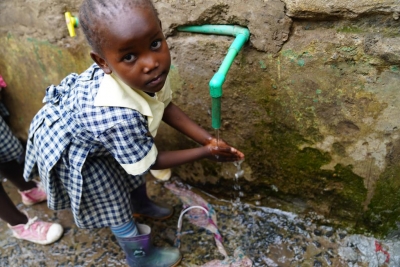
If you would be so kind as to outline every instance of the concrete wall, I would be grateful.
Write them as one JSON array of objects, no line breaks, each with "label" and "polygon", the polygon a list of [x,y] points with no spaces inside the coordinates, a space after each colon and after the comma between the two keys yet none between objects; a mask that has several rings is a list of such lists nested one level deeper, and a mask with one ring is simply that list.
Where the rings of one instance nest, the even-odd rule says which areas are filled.
[{"label": "concrete wall", "polygon": [[[346,224],[377,233],[387,233],[398,221],[400,198],[399,160],[400,152],[399,129],[400,33],[400,1],[349,0],[337,1],[307,0],[294,1],[260,0],[196,0],[159,0],[155,1],[173,57],[172,76],[174,84],[174,101],[202,126],[211,131],[210,104],[208,82],[219,66],[233,38],[177,32],[176,27],[181,25],[234,24],[248,27],[251,33],[250,41],[237,57],[225,81],[222,105],[222,138],[246,152],[246,160],[243,164],[245,178],[238,181],[244,194],[241,200],[301,212],[317,212],[335,223]],[[0,4],[0,72],[10,86],[3,93],[3,100],[11,111],[11,127],[21,139],[26,138],[29,122],[40,107],[46,87],[52,83],[57,84],[67,73],[83,71],[91,62],[82,32],[78,29],[76,38],[69,37],[64,20],[64,11],[70,11],[76,16],[81,0],[65,0],[52,3],[42,0],[2,0]],[[232,199],[235,167],[231,164],[219,164],[204,160],[174,169],[182,178],[222,198]],[[164,125],[157,140],[160,149],[176,149],[196,145]]]}]

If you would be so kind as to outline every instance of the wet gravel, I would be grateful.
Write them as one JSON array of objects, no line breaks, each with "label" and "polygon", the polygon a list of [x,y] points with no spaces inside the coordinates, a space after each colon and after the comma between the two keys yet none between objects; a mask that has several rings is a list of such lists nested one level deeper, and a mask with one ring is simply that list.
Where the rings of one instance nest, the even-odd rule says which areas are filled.
[{"label": "wet gravel", "polygon": [[[347,247],[346,239],[350,236],[345,230],[333,228],[329,226],[315,223],[316,219],[322,219],[314,214],[309,214],[305,217],[275,209],[240,203],[240,201],[221,201],[204,194],[203,197],[212,204],[217,214],[219,229],[224,238],[224,246],[230,256],[238,246],[253,260],[254,266],[278,267],[300,266],[304,267],[341,266],[362,267],[370,265],[357,255],[357,251],[353,248],[345,255],[339,253],[340,247]],[[80,229],[75,226],[71,212],[67,210],[55,212],[48,209],[45,203],[39,204],[32,207],[25,207],[22,203],[16,189],[7,181],[3,181],[3,185],[13,200],[21,210],[25,210],[32,216],[61,223],[65,229],[64,236],[54,244],[43,246],[15,239],[4,222],[0,220],[0,267],[63,266],[126,266],[123,253],[110,230],[106,228],[90,230]],[[195,267],[215,259],[224,259],[216,248],[213,235],[205,230],[191,224],[188,220],[184,218],[182,230],[184,234],[181,239],[181,251],[184,256],[180,266]],[[180,200],[160,184],[149,178],[148,180],[149,195],[154,199],[173,206],[175,212],[173,217],[163,222],[144,219],[138,219],[142,223],[146,223],[152,227],[153,243],[158,246],[173,246],[179,214],[182,208]],[[392,266],[385,262],[381,266]]]}]

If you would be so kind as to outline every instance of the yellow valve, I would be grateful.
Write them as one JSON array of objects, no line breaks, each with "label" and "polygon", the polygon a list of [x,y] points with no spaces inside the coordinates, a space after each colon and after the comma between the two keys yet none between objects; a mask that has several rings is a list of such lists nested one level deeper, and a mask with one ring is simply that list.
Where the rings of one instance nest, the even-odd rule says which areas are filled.
[{"label": "yellow valve", "polygon": [[70,12],[65,12],[65,18],[68,30],[71,37],[72,37],[76,36],[75,32],[75,28],[78,27],[79,21],[77,17],[72,16]]}]

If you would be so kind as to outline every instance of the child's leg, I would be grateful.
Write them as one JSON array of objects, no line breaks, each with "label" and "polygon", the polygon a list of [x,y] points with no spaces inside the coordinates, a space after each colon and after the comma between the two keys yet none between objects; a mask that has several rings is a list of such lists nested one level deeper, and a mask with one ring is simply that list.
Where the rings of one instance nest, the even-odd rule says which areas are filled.
[{"label": "child's leg", "polygon": [[1,183],[0,184],[0,202],[2,206],[0,210],[0,218],[6,222],[11,230],[13,234],[16,238],[21,239],[40,244],[48,244],[52,243],[56,241],[62,236],[63,230],[61,224],[44,222],[37,220],[37,217],[31,219],[25,214],[19,211],[12,201],[6,193]]},{"label": "child's leg", "polygon": [[142,216],[160,220],[164,220],[172,216],[173,213],[173,209],[153,201],[148,197],[147,192],[146,182],[145,182],[131,193],[131,200],[133,212],[135,217]]},{"label": "child's leg", "polygon": [[12,226],[20,224],[25,224],[29,221],[28,220],[27,216],[18,210],[12,201],[6,193],[1,183],[0,184],[0,202],[2,206],[0,210],[0,218]]},{"label": "child's leg", "polygon": [[23,177],[23,164],[18,163],[16,160],[15,160],[5,163],[0,163],[0,175],[5,178],[6,178],[12,182],[20,191],[24,191],[32,189],[36,187],[36,183],[32,181],[26,182]]},{"label": "child's leg", "polygon": [[110,227],[111,230],[116,237],[126,238],[133,237],[138,235],[138,231],[134,220],[133,219],[128,222],[121,225],[115,226]]},{"label": "child's leg", "polygon": [[17,138],[12,132],[2,117],[0,115],[0,175],[10,180],[20,191],[24,191],[32,189],[36,187],[36,183],[32,181],[30,182],[25,182],[23,175],[23,163],[19,163],[18,160],[23,161],[24,150],[20,142]]},{"label": "child's leg", "polygon": [[[37,203],[46,199],[46,195],[43,189],[37,186],[35,181],[26,182],[23,177],[23,164],[19,162],[23,155],[23,148],[20,142],[13,134],[1,116],[0,117],[0,175],[8,179],[18,188],[21,195],[23,203],[29,205]],[[27,214],[20,212],[6,193],[0,181],[0,203],[2,206],[0,209],[0,218],[6,222],[16,238],[21,239],[40,244],[49,244],[54,242],[60,238],[63,232],[61,224],[44,222],[37,220],[37,217],[29,218]]]},{"label": "child's leg", "polygon": [[46,194],[44,190],[37,182],[33,181],[26,182],[23,177],[23,165],[19,163],[15,160],[4,163],[0,163],[0,175],[6,178],[14,184],[19,190],[18,190],[22,198],[22,202],[26,205],[30,206],[31,205],[45,201],[47,198]]}]

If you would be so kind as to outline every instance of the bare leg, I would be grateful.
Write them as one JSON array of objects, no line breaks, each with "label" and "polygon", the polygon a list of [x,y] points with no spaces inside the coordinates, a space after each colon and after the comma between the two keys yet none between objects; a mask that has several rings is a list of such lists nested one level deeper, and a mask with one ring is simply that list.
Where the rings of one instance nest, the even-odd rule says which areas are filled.
[{"label": "bare leg", "polygon": [[[8,179],[21,191],[29,190],[36,187],[36,183],[32,181],[26,182],[23,177],[23,165],[18,163],[18,162],[14,160],[6,163],[0,163],[0,175]],[[12,226],[20,224],[25,224],[29,221],[26,215],[19,211],[7,194],[4,189],[0,182],[0,202],[2,206],[0,210],[0,218],[5,221]]]},{"label": "bare leg", "polygon": [[26,182],[23,177],[23,164],[19,164],[16,160],[15,160],[5,163],[0,163],[0,175],[9,180],[21,191],[24,191],[29,190],[35,187],[36,187],[36,183],[32,181]]},{"label": "bare leg", "polygon": [[25,214],[21,213],[14,204],[6,193],[1,183],[0,184],[0,202],[2,206],[0,210],[0,218],[12,226],[20,224],[25,224],[29,221]]}]

